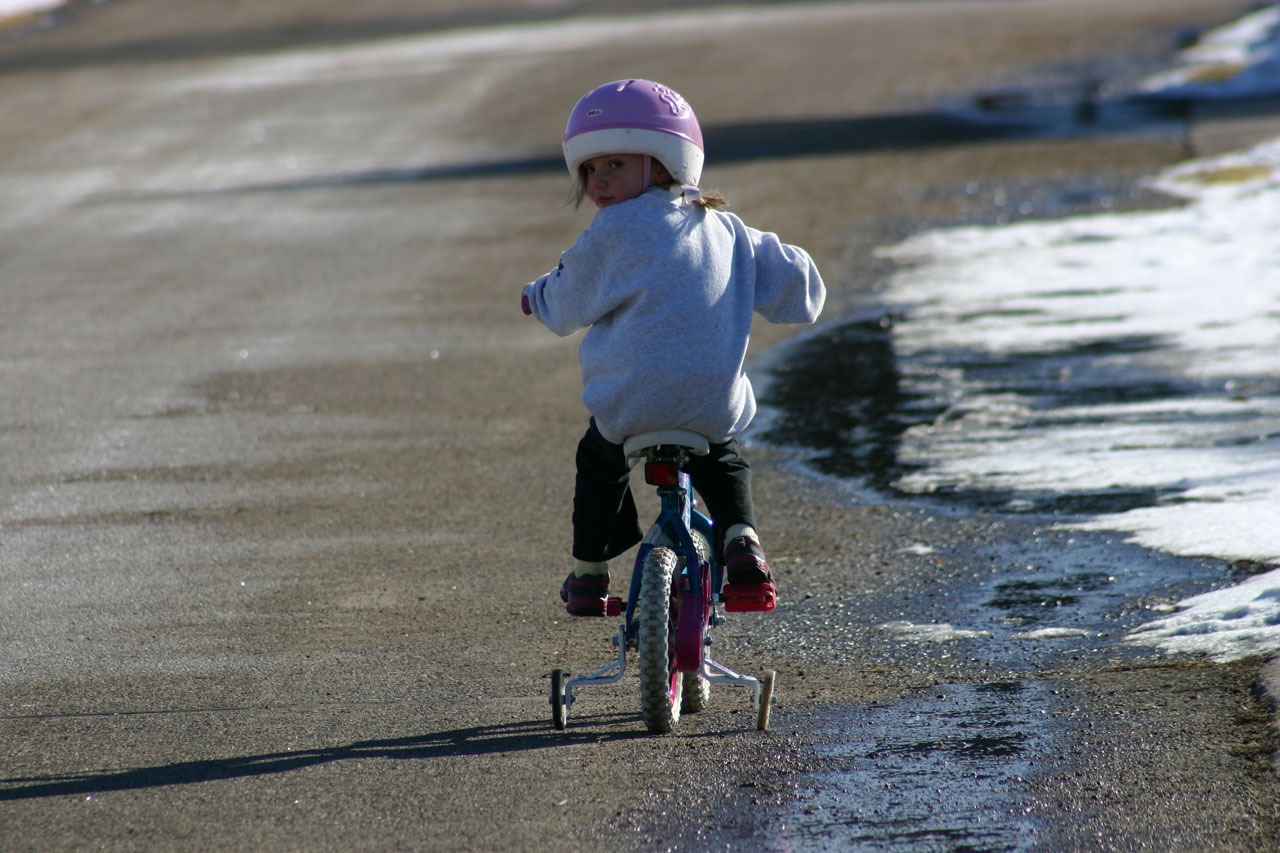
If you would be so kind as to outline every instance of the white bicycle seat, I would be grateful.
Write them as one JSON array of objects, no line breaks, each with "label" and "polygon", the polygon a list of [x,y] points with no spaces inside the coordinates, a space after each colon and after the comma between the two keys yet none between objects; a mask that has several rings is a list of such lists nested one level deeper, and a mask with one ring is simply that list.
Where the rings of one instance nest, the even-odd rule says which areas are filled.
[{"label": "white bicycle seat", "polygon": [[707,437],[688,430],[672,429],[646,432],[628,437],[624,442],[624,453],[629,458],[640,456],[649,448],[660,445],[674,445],[684,447],[695,455],[707,455],[710,449]]}]

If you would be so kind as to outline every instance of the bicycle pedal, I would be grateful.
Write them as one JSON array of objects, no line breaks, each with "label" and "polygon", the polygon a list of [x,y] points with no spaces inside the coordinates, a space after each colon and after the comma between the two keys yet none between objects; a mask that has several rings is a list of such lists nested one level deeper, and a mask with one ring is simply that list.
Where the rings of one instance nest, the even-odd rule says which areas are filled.
[{"label": "bicycle pedal", "polygon": [[721,598],[727,612],[768,612],[775,609],[777,600],[776,587],[773,583],[762,582],[753,584],[728,584],[723,587]]},{"label": "bicycle pedal", "polygon": [[618,617],[625,611],[625,602],[618,596],[611,596],[606,597],[605,604],[605,615],[609,617]]}]

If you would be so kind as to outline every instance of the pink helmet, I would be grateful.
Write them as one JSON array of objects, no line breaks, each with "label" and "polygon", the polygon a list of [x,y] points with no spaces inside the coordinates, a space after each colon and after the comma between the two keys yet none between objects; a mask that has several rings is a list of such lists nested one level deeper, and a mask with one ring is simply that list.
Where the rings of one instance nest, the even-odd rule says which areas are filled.
[{"label": "pink helmet", "polygon": [[610,154],[645,154],[657,159],[680,184],[696,186],[700,179],[704,158],[702,133],[693,110],[681,96],[670,88],[649,80],[633,79],[617,81],[600,86],[583,96],[571,111],[564,134],[563,151],[570,173],[577,179],[580,165],[590,158]]}]

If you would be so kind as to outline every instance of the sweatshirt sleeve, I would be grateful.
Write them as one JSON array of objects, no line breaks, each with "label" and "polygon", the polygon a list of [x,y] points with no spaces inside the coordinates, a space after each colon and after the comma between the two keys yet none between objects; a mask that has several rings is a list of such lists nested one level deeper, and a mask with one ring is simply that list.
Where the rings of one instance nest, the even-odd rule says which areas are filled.
[{"label": "sweatshirt sleeve", "polygon": [[784,243],[775,234],[748,228],[756,260],[755,310],[767,319],[776,323],[812,323],[819,317],[825,301],[825,285],[815,263],[804,249]]},{"label": "sweatshirt sleeve", "polygon": [[532,315],[558,335],[567,336],[592,325],[617,307],[608,303],[604,273],[609,263],[607,252],[601,246],[608,246],[608,241],[599,239],[593,233],[594,227],[581,233],[571,248],[562,253],[558,267],[523,287],[523,294],[527,299]]}]

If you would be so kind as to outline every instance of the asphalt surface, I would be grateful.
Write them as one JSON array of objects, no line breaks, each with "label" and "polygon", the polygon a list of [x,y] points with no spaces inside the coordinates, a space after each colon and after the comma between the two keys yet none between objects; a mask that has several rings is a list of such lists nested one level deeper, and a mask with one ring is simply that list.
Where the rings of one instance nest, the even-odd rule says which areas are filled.
[{"label": "asphalt surface", "polygon": [[[797,473],[786,450],[753,448],[763,532],[785,596],[775,615],[737,619],[724,632],[722,660],[745,670],[777,669],[781,684],[772,732],[755,732],[746,696],[726,690],[670,737],[645,735],[628,685],[583,695],[566,732],[552,732],[546,695],[552,666],[584,672],[609,658],[608,625],[565,617],[555,593],[566,570],[573,448],[584,424],[574,347],[519,314],[518,286],[550,268],[590,215],[572,210],[556,144],[569,105],[595,83],[628,75],[660,77],[685,94],[727,154],[705,172],[748,221],[811,249],[832,289],[825,324],[856,313],[885,271],[871,250],[922,225],[976,217],[965,183],[1105,175],[1121,183],[1242,137],[1245,122],[1200,122],[1180,134],[1027,139],[964,133],[938,116],[938,103],[966,93],[1064,77],[1101,58],[1167,56],[1184,28],[1224,22],[1241,8],[1223,0],[770,4],[427,2],[188,4],[121,0],[73,6],[53,29],[11,34],[0,45],[0,449],[0,846],[7,850],[260,849],[286,850],[821,849],[822,840],[788,837],[785,814],[805,797],[802,774],[820,767],[812,721],[841,704],[892,700],[920,687],[1004,678],[979,663],[864,648],[837,604],[922,593],[940,567],[904,550],[923,537],[957,561],[971,542],[1035,540],[1036,521],[882,505]],[[1050,849],[1271,849],[1278,839],[1273,746],[1257,660],[1234,664],[1101,658],[1056,662],[1051,676],[1077,736],[1060,762],[1033,781],[1034,844]],[[794,330],[760,325],[753,346],[764,364]],[[799,602],[830,601],[820,620]]]}]

